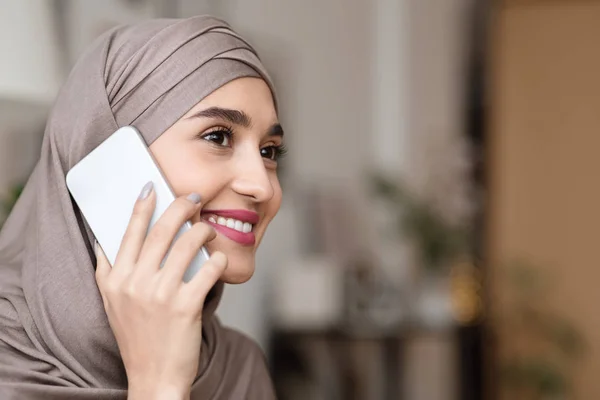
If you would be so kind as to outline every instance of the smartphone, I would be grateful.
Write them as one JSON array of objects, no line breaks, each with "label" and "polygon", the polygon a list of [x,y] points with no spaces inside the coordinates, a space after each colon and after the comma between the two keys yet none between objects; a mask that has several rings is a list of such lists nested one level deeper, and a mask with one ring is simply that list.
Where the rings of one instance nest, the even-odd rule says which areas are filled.
[{"label": "smartphone", "polygon": [[[133,126],[126,126],[119,129],[67,172],[66,179],[67,187],[109,261],[113,266],[131,217],[134,205],[143,187],[147,182],[152,181],[156,195],[156,207],[148,228],[150,229],[176,198],[171,188],[151,154],[143,138]],[[184,282],[188,282],[208,259],[210,254],[203,246],[189,265],[183,277]],[[193,226],[187,220],[176,235],[173,242]],[[168,256],[168,252],[164,260],[162,260],[161,267]]]}]

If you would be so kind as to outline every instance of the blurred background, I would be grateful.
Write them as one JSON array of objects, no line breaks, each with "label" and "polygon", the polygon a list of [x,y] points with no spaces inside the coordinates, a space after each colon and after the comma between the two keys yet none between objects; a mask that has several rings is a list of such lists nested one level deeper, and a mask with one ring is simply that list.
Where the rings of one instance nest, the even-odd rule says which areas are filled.
[{"label": "blurred background", "polygon": [[290,153],[280,172],[285,200],[260,249],[255,277],[243,286],[228,286],[218,312],[223,321],[255,338],[266,352],[280,399],[399,399],[424,400],[527,399],[600,399],[600,338],[598,240],[600,190],[595,180],[600,142],[600,52],[600,2],[591,0],[300,0],[0,0],[0,221],[8,212],[38,157],[46,116],[59,88],[79,54],[96,36],[114,25],[159,17],[182,17],[207,13],[224,18],[256,47],[275,80]]}]

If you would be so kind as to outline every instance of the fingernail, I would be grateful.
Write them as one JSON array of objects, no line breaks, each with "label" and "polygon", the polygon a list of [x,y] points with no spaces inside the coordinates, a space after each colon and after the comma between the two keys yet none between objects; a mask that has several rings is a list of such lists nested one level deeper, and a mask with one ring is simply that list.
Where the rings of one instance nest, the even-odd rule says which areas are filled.
[{"label": "fingernail", "polygon": [[149,196],[153,189],[153,183],[154,182],[150,181],[149,182],[145,184],[139,196],[139,200],[143,200],[147,198]]},{"label": "fingernail", "polygon": [[201,200],[201,196],[199,194],[195,193],[192,193],[188,195],[187,198],[189,201],[195,204],[199,204]]},{"label": "fingernail", "polygon": [[97,240],[94,240],[94,251],[96,255],[98,254],[99,244]]}]

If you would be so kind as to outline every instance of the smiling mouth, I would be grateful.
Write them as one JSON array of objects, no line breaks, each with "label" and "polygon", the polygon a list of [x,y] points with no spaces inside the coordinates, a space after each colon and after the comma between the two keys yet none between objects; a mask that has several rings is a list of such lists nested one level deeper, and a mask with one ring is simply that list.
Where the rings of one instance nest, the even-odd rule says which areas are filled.
[{"label": "smiling mouth", "polygon": [[255,227],[259,221],[259,215],[255,212],[244,210],[204,210],[202,213],[202,219],[207,223],[214,227],[216,231],[231,240],[244,246],[253,246],[256,241],[255,233],[253,232]]}]

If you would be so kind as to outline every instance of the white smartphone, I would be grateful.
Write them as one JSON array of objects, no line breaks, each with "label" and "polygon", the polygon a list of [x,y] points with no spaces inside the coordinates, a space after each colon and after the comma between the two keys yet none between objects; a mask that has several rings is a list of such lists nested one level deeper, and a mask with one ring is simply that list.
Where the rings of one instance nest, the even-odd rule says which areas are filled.
[{"label": "white smartphone", "polygon": [[[127,126],[119,129],[72,168],[66,175],[67,187],[112,266],[113,265],[131,217],[134,205],[143,187],[148,182],[152,180],[156,194],[156,207],[148,229],[153,226],[176,197],[153,158],[144,140],[134,126]],[[208,259],[209,253],[203,246],[187,268],[183,281],[188,282]],[[191,227],[191,223],[187,221],[178,232],[173,242]]]}]

